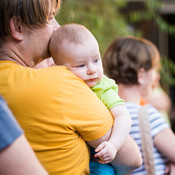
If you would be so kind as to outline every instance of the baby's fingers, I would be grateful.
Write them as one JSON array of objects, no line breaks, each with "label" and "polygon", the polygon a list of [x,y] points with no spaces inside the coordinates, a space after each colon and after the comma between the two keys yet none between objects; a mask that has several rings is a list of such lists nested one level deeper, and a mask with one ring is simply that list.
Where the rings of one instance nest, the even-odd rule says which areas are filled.
[{"label": "baby's fingers", "polygon": [[99,161],[98,162],[103,164],[107,164],[107,163],[111,162],[111,160],[107,155],[107,158],[105,154],[104,156],[100,157]]},{"label": "baby's fingers", "polygon": [[107,152],[106,148],[101,149],[98,153],[97,153],[93,156],[95,157],[103,157],[106,153]]},{"label": "baby's fingers", "polygon": [[95,150],[95,152],[98,152],[102,150],[105,146],[105,142],[102,142]]},{"label": "baby's fingers", "polygon": [[110,163],[110,161],[108,160],[100,160],[97,162],[104,164]]}]

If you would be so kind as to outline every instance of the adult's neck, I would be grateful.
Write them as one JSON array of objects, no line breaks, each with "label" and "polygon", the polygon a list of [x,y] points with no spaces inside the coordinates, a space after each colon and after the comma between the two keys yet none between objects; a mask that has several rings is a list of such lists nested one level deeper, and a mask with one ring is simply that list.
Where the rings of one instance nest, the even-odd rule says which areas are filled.
[{"label": "adult's neck", "polygon": [[131,102],[137,104],[141,103],[140,102],[141,97],[140,96],[139,90],[137,85],[130,85],[118,84],[119,88],[119,95],[121,98],[125,100],[125,102]]},{"label": "adult's neck", "polygon": [[30,63],[30,60],[25,53],[24,49],[23,49],[16,43],[12,41],[9,42],[8,39],[3,45],[2,49],[1,47],[0,50],[0,59],[1,61],[4,60],[12,61],[20,65],[27,67],[32,67],[32,64],[28,64]]}]

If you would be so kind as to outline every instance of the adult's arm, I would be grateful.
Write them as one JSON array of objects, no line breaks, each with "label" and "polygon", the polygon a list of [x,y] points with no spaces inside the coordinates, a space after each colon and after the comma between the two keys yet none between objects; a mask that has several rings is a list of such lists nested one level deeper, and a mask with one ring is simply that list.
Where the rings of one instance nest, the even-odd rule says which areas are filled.
[{"label": "adult's arm", "polygon": [[154,143],[160,152],[166,156],[171,161],[175,164],[175,148],[174,150],[175,146],[175,135],[170,128],[165,128],[167,129],[164,129],[156,135],[155,135],[154,139]]},{"label": "adult's arm", "polygon": [[[128,136],[124,144],[121,148],[116,155],[115,159],[111,162],[114,167],[116,167],[118,175],[123,174],[121,175],[127,174],[131,172],[135,169],[140,167],[142,163],[142,160],[140,152],[138,147],[133,139],[129,136]],[[104,135],[104,136],[99,139],[92,141],[88,141],[87,143],[93,147],[95,148],[102,142],[109,139],[111,132],[111,130]]]},{"label": "adult's arm", "polygon": [[25,135],[21,135],[11,144],[0,151],[0,174],[7,175],[17,174],[18,175],[48,175],[48,174],[42,166],[36,157],[34,153],[29,144],[24,136]]}]

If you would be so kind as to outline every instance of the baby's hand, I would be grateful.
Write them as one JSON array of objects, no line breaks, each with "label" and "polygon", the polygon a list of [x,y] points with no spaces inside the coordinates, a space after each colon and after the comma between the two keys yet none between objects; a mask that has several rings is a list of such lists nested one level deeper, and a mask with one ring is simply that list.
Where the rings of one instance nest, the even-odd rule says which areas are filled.
[{"label": "baby's hand", "polygon": [[95,150],[95,152],[99,152],[97,153],[93,156],[98,157],[100,158],[99,162],[105,164],[111,162],[115,157],[118,150],[116,146],[116,144],[115,146],[112,142],[108,141],[104,141],[106,142],[102,142]]}]

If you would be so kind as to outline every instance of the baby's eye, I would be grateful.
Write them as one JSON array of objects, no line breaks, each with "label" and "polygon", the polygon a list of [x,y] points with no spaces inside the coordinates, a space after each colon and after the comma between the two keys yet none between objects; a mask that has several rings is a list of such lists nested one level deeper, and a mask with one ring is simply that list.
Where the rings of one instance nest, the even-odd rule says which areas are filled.
[{"label": "baby's eye", "polygon": [[97,63],[99,61],[99,57],[98,59],[96,59],[95,58],[94,63]]},{"label": "baby's eye", "polygon": [[85,64],[82,64],[75,67],[80,68],[81,68],[85,66]]}]

